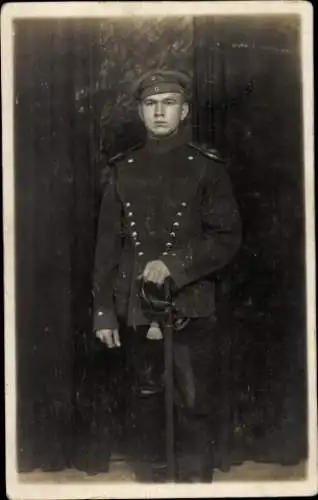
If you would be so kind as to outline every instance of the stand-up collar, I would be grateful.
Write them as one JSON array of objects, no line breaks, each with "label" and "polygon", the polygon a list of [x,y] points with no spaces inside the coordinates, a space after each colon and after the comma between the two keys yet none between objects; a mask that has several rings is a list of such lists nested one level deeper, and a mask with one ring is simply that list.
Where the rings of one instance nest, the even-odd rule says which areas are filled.
[{"label": "stand-up collar", "polygon": [[159,154],[168,152],[168,151],[172,150],[190,140],[191,140],[190,133],[190,127],[183,127],[173,134],[167,137],[160,137],[160,138],[153,136],[148,136],[146,144],[146,147],[150,152]]}]

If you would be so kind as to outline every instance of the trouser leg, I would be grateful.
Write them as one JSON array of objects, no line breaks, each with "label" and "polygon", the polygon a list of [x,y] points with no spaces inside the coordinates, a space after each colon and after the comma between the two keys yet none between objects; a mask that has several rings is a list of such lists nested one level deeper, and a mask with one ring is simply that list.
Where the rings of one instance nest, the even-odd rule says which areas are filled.
[{"label": "trouser leg", "polygon": [[162,380],[163,370],[163,350],[162,341],[146,340],[146,333],[148,329],[140,327],[136,331],[132,330],[128,332],[130,336],[126,343],[126,356],[130,374],[128,393],[127,417],[129,421],[128,428],[129,452],[131,459],[135,462],[145,462],[150,463],[164,459],[164,400]]},{"label": "trouser leg", "polygon": [[211,480],[213,467],[213,447],[215,426],[213,420],[213,386],[216,374],[214,367],[217,354],[214,321],[207,319],[191,320],[185,330],[175,334],[174,349],[175,379],[176,403],[175,409],[176,421],[175,429],[176,439],[176,448],[177,469],[179,480]]},{"label": "trouser leg", "polygon": [[212,481],[213,465],[213,439],[211,433],[209,418],[204,415],[199,415],[176,408],[176,461],[177,477],[179,480],[208,481]]}]

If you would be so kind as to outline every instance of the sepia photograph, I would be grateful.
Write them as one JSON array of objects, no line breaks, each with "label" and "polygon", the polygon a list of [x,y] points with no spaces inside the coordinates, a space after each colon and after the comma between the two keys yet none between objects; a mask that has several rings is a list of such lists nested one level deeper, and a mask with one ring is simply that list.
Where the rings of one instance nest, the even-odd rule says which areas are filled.
[{"label": "sepia photograph", "polygon": [[221,2],[111,2],[7,3],[1,13],[5,349],[6,461],[7,496],[12,499],[169,498],[308,496],[317,493],[317,450],[313,84],[313,17],[311,4],[303,1]]}]

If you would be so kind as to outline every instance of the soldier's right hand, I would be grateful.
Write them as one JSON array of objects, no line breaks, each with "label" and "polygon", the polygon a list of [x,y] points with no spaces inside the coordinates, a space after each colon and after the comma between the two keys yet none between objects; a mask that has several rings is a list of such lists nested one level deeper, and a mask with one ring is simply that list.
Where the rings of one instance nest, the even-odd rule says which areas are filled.
[{"label": "soldier's right hand", "polygon": [[96,336],[102,343],[106,344],[108,348],[112,348],[121,347],[121,346],[118,329],[101,329],[96,331]]}]

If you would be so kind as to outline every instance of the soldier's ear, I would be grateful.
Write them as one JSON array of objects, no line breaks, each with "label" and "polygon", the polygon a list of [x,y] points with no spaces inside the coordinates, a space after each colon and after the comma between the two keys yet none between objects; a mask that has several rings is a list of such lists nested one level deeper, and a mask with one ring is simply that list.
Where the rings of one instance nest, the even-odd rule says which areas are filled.
[{"label": "soldier's ear", "polygon": [[189,104],[185,101],[182,105],[181,113],[180,118],[181,121],[185,120],[186,116],[187,117],[189,113]]}]

